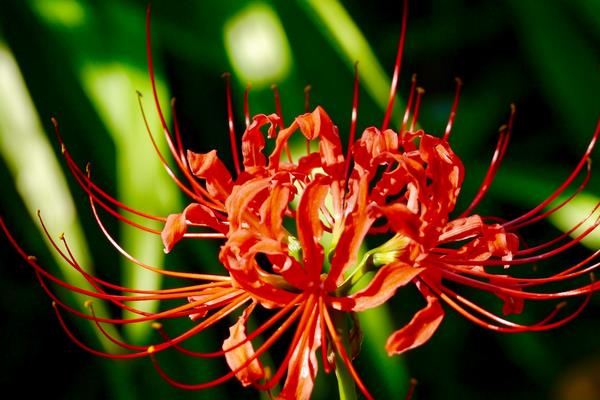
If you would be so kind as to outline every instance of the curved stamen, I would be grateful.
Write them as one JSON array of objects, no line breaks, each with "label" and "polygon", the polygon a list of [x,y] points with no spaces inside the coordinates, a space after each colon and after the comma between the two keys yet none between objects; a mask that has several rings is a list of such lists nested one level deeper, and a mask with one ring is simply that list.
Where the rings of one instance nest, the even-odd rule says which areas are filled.
[{"label": "curved stamen", "polygon": [[[166,218],[161,217],[148,214],[132,208],[122,203],[115,198],[109,195],[98,186],[87,178],[87,174],[82,171],[72,158],[70,153],[65,145],[61,135],[59,125],[57,119],[53,117],[51,119],[54,127],[54,131],[61,148],[61,152],[65,158],[68,167],[72,174],[76,179],[79,185],[87,192],[86,188],[89,185],[92,190],[96,192],[105,199],[116,206],[126,211],[144,218],[161,222],[165,222]],[[86,182],[85,186],[82,182],[82,179]]]},{"label": "curved stamen", "polygon": [[142,262],[134,257],[122,248],[118,242],[109,233],[98,214],[95,205],[94,199],[90,196],[90,205],[95,219],[99,227],[107,239],[115,249],[127,259],[137,265],[143,268],[162,275],[184,278],[217,281],[230,281],[230,277],[206,274],[187,273],[167,270],[151,266]]},{"label": "curved stamen", "polygon": [[454,122],[458,105],[462,84],[462,80],[456,76],[455,80],[456,82],[455,95],[448,122],[442,140],[447,141],[449,139]]},{"label": "curved stamen", "polygon": [[403,118],[402,123],[399,134],[402,136],[406,131],[406,128],[410,114],[411,109],[416,90],[417,75],[413,73],[411,80],[411,84],[408,98],[405,111]]},{"label": "curved stamen", "polygon": [[406,32],[408,12],[408,0],[403,0],[403,12],[401,26],[401,32],[398,47],[390,89],[389,99],[381,128],[382,131],[386,130],[389,124],[393,108],[394,99],[395,99],[401,64]]},{"label": "curved stamen", "polygon": [[[198,352],[189,350],[179,345],[174,345],[174,348],[182,353],[193,357],[206,358],[225,355],[225,354],[234,350],[248,342],[250,342],[256,338],[270,327],[294,307],[303,295],[301,292],[298,296],[288,303],[281,309],[258,328],[246,336],[244,340],[237,342],[236,344],[221,350],[213,352]],[[288,325],[296,319],[302,310],[303,309],[297,307],[287,318],[282,325]],[[154,326],[154,327],[166,342],[172,340],[160,325]]]},{"label": "curved stamen", "polygon": [[243,104],[244,112],[246,130],[249,127],[250,123],[249,99],[249,93],[251,86],[252,85],[248,82],[245,89],[244,94],[244,106]]},{"label": "curved stamen", "polygon": [[[308,328],[313,324],[316,307],[315,295],[309,295],[307,300],[301,305],[303,312],[285,357],[274,375],[264,384],[258,383],[254,386],[260,390],[270,390],[280,381],[286,369],[289,368],[290,359],[296,351],[297,346],[303,347],[303,345],[307,339],[306,335],[314,331]],[[299,355],[305,352],[303,351],[298,351]]]},{"label": "curved stamen", "polygon": [[177,114],[176,99],[174,96],[171,100],[171,111],[173,118],[174,129],[177,146],[176,149],[173,144],[170,136],[166,135],[167,141],[172,152],[174,158],[178,164],[181,163],[180,168],[183,172],[189,169],[187,158],[185,154],[185,149],[182,142],[182,137],[179,125],[178,115]]},{"label": "curved stamen", "polygon": [[415,129],[417,124],[420,108],[421,102],[422,97],[426,90],[421,87],[417,87],[416,90],[417,94],[413,113],[413,117],[409,130],[413,133]]},{"label": "curved stamen", "polygon": [[460,216],[461,217],[468,216],[480,202],[487,192],[498,170],[503,159],[511,136],[514,117],[516,109],[513,103],[511,105],[511,114],[509,120],[508,125],[502,125],[499,129],[500,135],[491,161],[483,181],[470,205],[467,208]]},{"label": "curved stamen", "polygon": [[588,159],[595,146],[597,140],[600,133],[600,119],[599,117],[595,131],[587,148],[579,162],[573,171],[557,189],[543,201],[535,207],[526,213],[502,225],[508,229],[530,218],[543,209],[563,192],[571,183],[579,173]]},{"label": "curved stamen", "polygon": [[176,387],[188,390],[198,390],[214,386],[227,381],[246,368],[266,351],[291,325],[294,319],[286,319],[287,326],[284,322],[254,353],[254,354],[247,358],[239,367],[220,377],[211,381],[197,384],[188,384],[177,381],[167,374],[160,366],[154,354],[154,351],[149,352],[153,364],[160,376],[172,385]]},{"label": "curved stamen", "polygon": [[345,162],[345,167],[346,187],[348,184],[349,175],[349,171],[352,155],[352,147],[355,141],[357,121],[358,106],[359,100],[359,81],[358,62],[355,62],[354,67],[354,76],[353,97],[352,104],[351,121],[349,137],[348,142],[348,147]]},{"label": "curved stamen", "polygon": [[221,76],[224,78],[226,85],[226,98],[227,104],[228,126],[230,142],[230,145],[236,173],[239,177],[241,170],[239,159],[237,140],[234,123],[233,109],[232,105],[231,84],[231,73],[225,73]]},{"label": "curved stamen", "polygon": [[[271,88],[273,91],[276,110],[276,114],[278,115],[279,119],[279,126],[282,130],[285,126],[282,110],[279,90],[277,84],[271,84]],[[293,163],[291,152],[287,140],[284,145],[284,149],[286,153],[289,163]]]},{"label": "curved stamen", "polygon": [[[192,189],[188,188],[176,175],[170,167],[159,148],[155,140],[145,114],[140,96],[138,96],[138,102],[148,136],[159,159],[161,164],[169,176],[183,192],[196,201],[210,207],[222,210],[222,205],[210,196],[207,191],[192,178],[187,168],[184,168],[180,161],[178,161],[180,168],[184,173],[192,185]],[[176,160],[180,160],[176,153],[173,153]],[[171,151],[175,151],[173,147]]]}]

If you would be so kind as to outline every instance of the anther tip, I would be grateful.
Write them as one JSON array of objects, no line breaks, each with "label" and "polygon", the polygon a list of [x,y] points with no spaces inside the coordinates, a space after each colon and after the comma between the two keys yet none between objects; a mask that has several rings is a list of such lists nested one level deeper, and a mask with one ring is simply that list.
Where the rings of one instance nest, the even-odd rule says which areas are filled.
[{"label": "anther tip", "polygon": [[556,305],[556,309],[559,310],[563,308],[567,305],[567,301],[563,301],[561,302]]},{"label": "anther tip", "polygon": [[455,81],[457,85],[462,86],[463,84],[463,82],[461,78],[459,77],[455,77]]},{"label": "anther tip", "polygon": [[155,353],[155,346],[152,345],[147,348],[147,352],[148,354],[152,354]]},{"label": "anther tip", "polygon": [[57,127],[58,129],[58,123],[57,119],[53,116],[52,115],[51,120],[52,122],[56,129]]},{"label": "anther tip", "polygon": [[65,154],[66,152],[66,147],[62,142],[61,144],[61,154]]},{"label": "anther tip", "polygon": [[500,126],[498,130],[499,132],[503,132],[503,131],[507,130],[507,126],[508,125],[504,124]]},{"label": "anther tip", "polygon": [[143,96],[143,94],[138,90],[136,90],[136,93],[139,98],[142,98]]},{"label": "anther tip", "polygon": [[87,308],[91,308],[93,303],[92,300],[86,300],[84,303],[84,307]]},{"label": "anther tip", "polygon": [[227,80],[231,77],[231,73],[229,72],[224,72],[223,74],[222,72],[221,78],[227,79]]},{"label": "anther tip", "polygon": [[64,240],[65,235],[64,232],[60,232],[58,235],[58,239],[60,240]]},{"label": "anther tip", "polygon": [[27,258],[27,260],[34,262],[38,261],[37,260],[37,257],[32,255],[28,255]]},{"label": "anther tip", "polygon": [[153,322],[151,325],[152,328],[156,330],[158,330],[162,329],[162,324],[158,322]]}]

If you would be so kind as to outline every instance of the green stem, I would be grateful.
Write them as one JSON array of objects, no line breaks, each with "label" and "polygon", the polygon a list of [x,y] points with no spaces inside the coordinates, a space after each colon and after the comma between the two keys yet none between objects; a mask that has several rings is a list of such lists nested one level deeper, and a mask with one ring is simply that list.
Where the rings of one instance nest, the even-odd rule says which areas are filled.
[{"label": "green stem", "polygon": [[[339,356],[336,359],[336,368],[335,370],[338,386],[340,400],[356,400],[357,396],[355,383],[353,378],[349,372],[346,366]],[[350,348],[348,340],[349,333],[348,324],[344,314],[339,312],[333,312],[333,320],[337,333],[342,340],[342,344],[348,353]]]}]

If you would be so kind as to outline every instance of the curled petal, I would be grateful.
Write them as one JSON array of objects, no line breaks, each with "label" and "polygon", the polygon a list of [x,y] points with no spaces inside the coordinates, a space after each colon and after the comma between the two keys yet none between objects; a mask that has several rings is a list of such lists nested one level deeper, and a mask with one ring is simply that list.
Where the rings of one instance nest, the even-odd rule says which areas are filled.
[{"label": "curled petal", "polygon": [[479,215],[473,215],[468,217],[454,220],[448,223],[439,237],[438,242],[440,243],[463,240],[478,234],[484,230],[484,223]]},{"label": "curled petal", "polygon": [[340,140],[337,128],[322,107],[318,106],[312,113],[303,115],[295,119],[302,133],[307,139],[312,140],[318,137],[320,138],[319,146],[321,157],[322,167],[333,179],[344,179],[344,157]]},{"label": "curled petal", "polygon": [[266,164],[266,159],[262,151],[265,146],[265,139],[263,134],[260,129],[266,124],[270,124],[268,132],[268,137],[273,137],[275,134],[275,127],[279,125],[280,118],[275,114],[268,115],[260,114],[253,117],[253,121],[246,130],[242,138],[242,145],[243,163],[246,170],[253,167],[264,167]]},{"label": "curled petal", "polygon": [[394,332],[388,339],[386,345],[386,349],[389,355],[400,354],[410,349],[420,346],[430,339],[430,338],[437,329],[443,318],[444,312],[439,300],[429,289],[422,284],[418,283],[417,286],[426,299],[427,304],[423,309],[416,313],[410,322],[402,328]]},{"label": "curled petal", "polygon": [[184,235],[187,231],[187,224],[182,214],[172,214],[167,217],[165,225],[161,233],[161,237],[164,245],[164,250],[166,253],[170,252],[173,247],[178,241],[182,239]]},{"label": "curled petal", "polygon": [[[227,363],[233,372],[237,369],[251,358],[253,358],[255,353],[251,342],[247,341],[246,330],[246,323],[256,303],[253,304],[246,308],[235,324],[229,328],[231,334],[223,343],[222,349],[226,351],[225,356]],[[256,357],[247,366],[236,373],[236,376],[243,386],[248,386],[264,377],[265,373],[263,366]],[[236,347],[235,346],[245,341],[245,343]],[[234,348],[228,351],[226,349]]]},{"label": "curled petal", "polygon": [[231,175],[223,163],[217,155],[216,149],[206,153],[195,153],[188,150],[187,155],[189,165],[191,170],[194,175],[206,181],[206,188],[212,197],[220,201],[224,202],[232,191],[233,183]]},{"label": "curled petal", "polygon": [[207,291],[203,291],[196,295],[188,296],[188,303],[195,303],[193,310],[197,312],[189,314],[189,318],[194,321],[204,318],[211,309],[219,308],[228,304],[240,294],[234,291],[228,290],[219,296],[215,296],[214,291],[208,290]]},{"label": "curled petal", "polygon": [[161,237],[164,245],[165,253],[170,252],[174,245],[183,238],[188,228],[188,222],[194,224],[209,226],[219,232],[226,234],[229,227],[214,213],[212,209],[200,204],[192,203],[180,214],[172,214],[168,216],[164,227],[161,233]]},{"label": "curled petal", "polygon": [[396,133],[389,129],[382,132],[375,127],[368,127],[363,133],[360,139],[353,144],[353,156],[356,164],[366,170],[370,170],[373,166],[373,162],[383,153],[398,150],[398,137]]}]

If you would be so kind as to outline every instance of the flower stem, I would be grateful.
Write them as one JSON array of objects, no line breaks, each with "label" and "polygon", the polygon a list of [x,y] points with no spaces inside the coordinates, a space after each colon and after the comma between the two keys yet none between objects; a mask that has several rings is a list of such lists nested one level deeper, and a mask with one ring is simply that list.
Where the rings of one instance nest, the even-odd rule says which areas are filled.
[{"label": "flower stem", "polygon": [[[337,380],[340,400],[356,400],[357,398],[355,382],[341,358],[339,355],[336,359],[336,367],[335,371]],[[342,341],[343,345],[347,352],[349,349],[349,334],[348,323],[343,313],[338,312],[334,312],[332,318],[337,332]]]}]

